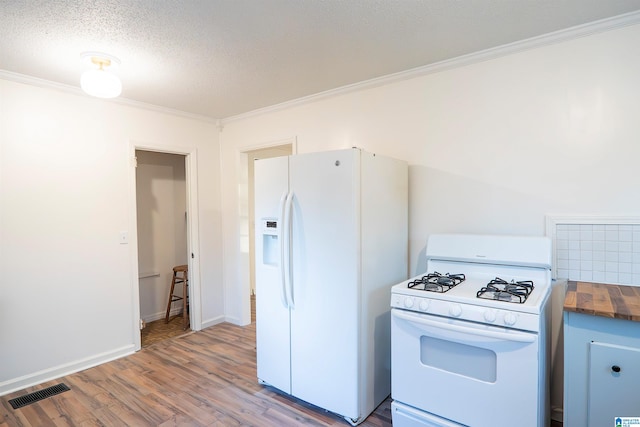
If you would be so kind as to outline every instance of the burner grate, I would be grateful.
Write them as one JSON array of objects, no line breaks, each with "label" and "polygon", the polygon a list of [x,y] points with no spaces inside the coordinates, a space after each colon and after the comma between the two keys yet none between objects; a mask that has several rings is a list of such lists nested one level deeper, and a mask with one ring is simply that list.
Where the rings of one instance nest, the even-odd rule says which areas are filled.
[{"label": "burner grate", "polygon": [[445,293],[465,280],[465,274],[452,274],[447,273],[443,275],[437,272],[430,273],[423,277],[409,282],[408,285],[409,288],[432,292]]},{"label": "burner grate", "polygon": [[484,287],[480,289],[477,293],[478,298],[488,299],[513,303],[519,303],[521,304],[525,302],[534,288],[533,282],[529,280],[525,281],[513,281],[509,282],[497,277],[492,280]]}]

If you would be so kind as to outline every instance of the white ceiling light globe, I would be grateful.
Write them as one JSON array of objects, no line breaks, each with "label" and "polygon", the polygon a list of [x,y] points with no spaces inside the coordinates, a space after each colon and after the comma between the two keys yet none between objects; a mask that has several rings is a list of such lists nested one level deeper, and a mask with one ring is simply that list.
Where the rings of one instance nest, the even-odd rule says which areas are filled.
[{"label": "white ceiling light globe", "polygon": [[101,69],[96,70],[90,70],[83,73],[81,77],[81,87],[83,91],[92,96],[103,98],[114,98],[120,95],[122,91],[122,84],[118,77]]}]

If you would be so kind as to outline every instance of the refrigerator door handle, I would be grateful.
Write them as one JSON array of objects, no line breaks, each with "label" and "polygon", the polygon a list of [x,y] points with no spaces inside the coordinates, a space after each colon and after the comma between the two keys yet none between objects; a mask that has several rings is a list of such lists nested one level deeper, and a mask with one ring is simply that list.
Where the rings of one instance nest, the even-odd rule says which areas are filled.
[{"label": "refrigerator door handle", "polygon": [[278,237],[280,244],[280,261],[279,265],[281,285],[281,294],[282,302],[284,306],[289,307],[288,299],[287,295],[285,273],[284,262],[285,258],[284,231],[284,223],[285,201],[288,195],[288,191],[284,191],[281,196],[279,204],[280,226],[278,232]]},{"label": "refrigerator door handle", "polygon": [[284,272],[285,292],[287,303],[290,309],[294,309],[293,286],[291,272],[291,236],[292,216],[291,212],[293,199],[293,193],[289,193],[286,198],[284,207],[283,236],[284,258],[283,268]]}]

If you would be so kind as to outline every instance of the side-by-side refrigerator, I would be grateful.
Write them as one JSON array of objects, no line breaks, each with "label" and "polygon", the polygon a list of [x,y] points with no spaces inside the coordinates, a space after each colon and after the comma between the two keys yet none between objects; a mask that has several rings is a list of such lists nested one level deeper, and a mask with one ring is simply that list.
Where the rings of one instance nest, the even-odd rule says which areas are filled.
[{"label": "side-by-side refrigerator", "polygon": [[408,174],[406,162],[370,153],[355,148],[259,160],[255,162],[257,372],[259,381],[314,405],[340,415],[353,425],[360,424],[390,393],[390,287],[408,277]]}]

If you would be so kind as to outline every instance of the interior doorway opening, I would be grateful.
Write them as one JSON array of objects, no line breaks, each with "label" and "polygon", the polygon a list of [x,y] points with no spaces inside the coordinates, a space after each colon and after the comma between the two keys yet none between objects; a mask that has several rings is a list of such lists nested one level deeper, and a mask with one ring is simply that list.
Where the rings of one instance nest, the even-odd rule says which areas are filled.
[{"label": "interior doorway opening", "polygon": [[[189,260],[188,233],[186,155],[142,150],[136,150],[136,206],[138,269],[138,285],[141,326],[141,346],[145,347],[159,341],[191,332],[190,325],[183,321],[183,306],[180,300],[170,303],[170,287],[175,267],[187,265]],[[177,285],[173,293],[177,298],[185,298],[182,285]],[[169,316],[165,317],[168,309]]]},{"label": "interior doorway opening", "polygon": [[244,152],[246,156],[247,178],[247,222],[248,226],[247,235],[248,258],[249,270],[248,274],[249,282],[249,292],[251,308],[251,323],[255,322],[255,220],[254,197],[254,163],[256,160],[276,157],[287,156],[293,154],[295,149],[294,142],[284,143],[281,142],[270,146],[265,146]]}]

